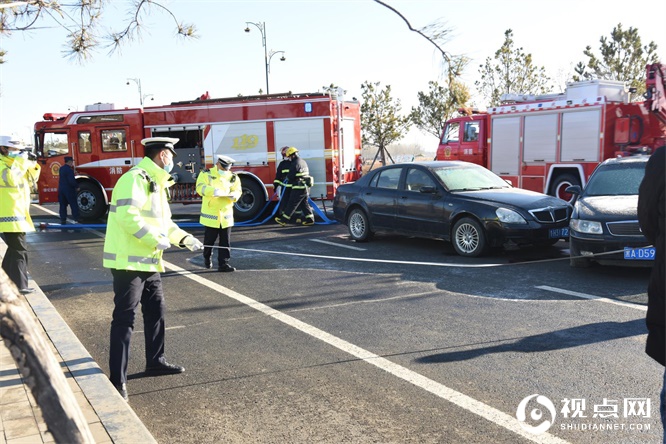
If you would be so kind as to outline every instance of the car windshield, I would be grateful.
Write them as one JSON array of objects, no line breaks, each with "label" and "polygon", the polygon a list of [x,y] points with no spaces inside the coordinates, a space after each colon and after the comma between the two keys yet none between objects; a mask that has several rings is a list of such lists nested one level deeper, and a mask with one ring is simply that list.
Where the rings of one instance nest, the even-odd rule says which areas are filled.
[{"label": "car windshield", "polygon": [[619,163],[600,166],[591,177],[584,191],[584,196],[611,196],[634,195],[638,194],[639,187],[644,175],[646,162],[633,162],[629,163]]},{"label": "car windshield", "polygon": [[432,169],[440,179],[446,188],[450,191],[468,191],[505,188],[510,188],[509,184],[498,176],[490,171],[482,167],[474,165],[457,165],[453,166],[436,168]]}]

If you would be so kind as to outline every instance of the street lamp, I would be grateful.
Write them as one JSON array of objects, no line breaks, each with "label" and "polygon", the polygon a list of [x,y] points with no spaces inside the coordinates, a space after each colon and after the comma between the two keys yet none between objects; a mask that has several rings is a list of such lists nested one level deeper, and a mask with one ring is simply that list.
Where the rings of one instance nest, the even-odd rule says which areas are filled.
[{"label": "street lamp", "polygon": [[275,51],[271,50],[269,54],[267,49],[266,36],[266,26],[265,22],[256,23],[254,22],[246,22],[246,28],[243,30],[248,33],[250,32],[249,24],[250,24],[258,28],[261,34],[262,38],[262,44],[264,49],[265,63],[266,89],[266,94],[269,95],[269,83],[270,61],[273,56],[277,54],[282,54],[280,61],[286,61],[285,51]]},{"label": "street lamp", "polygon": [[141,82],[140,78],[129,78],[125,79],[127,80],[126,84],[130,86],[130,81],[132,81],[137,84],[141,107],[143,107],[143,104],[146,98],[151,97],[151,100],[154,100],[154,95],[152,94],[143,94],[142,91]]}]

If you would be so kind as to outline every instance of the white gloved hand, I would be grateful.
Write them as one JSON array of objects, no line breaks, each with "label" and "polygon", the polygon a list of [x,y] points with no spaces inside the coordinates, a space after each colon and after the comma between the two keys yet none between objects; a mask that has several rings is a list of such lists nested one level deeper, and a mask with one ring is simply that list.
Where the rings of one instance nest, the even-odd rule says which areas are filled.
[{"label": "white gloved hand", "polygon": [[213,196],[216,197],[225,197],[226,195],[222,189],[219,189],[215,188]]},{"label": "white gloved hand", "polygon": [[171,245],[167,237],[161,237],[158,241],[158,243],[156,247],[159,250],[164,250],[168,249]]},{"label": "white gloved hand", "polygon": [[189,249],[191,251],[198,251],[203,249],[203,243],[201,242],[193,236],[189,235],[191,236],[186,237],[184,241],[183,240],[183,245]]}]

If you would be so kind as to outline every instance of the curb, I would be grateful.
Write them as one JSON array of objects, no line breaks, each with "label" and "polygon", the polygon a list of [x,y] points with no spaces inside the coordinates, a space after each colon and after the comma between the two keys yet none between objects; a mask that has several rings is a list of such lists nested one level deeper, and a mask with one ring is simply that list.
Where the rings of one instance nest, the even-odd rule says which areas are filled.
[{"label": "curb", "polygon": [[[107,377],[57,311],[33,279],[30,279],[32,285],[37,291],[24,297],[31,307],[36,317],[43,327],[48,338],[53,344],[62,358],[64,363],[99,418],[104,427],[114,443],[158,443],[132,409],[128,403],[124,401]],[[0,238],[0,253],[4,254],[6,250],[6,244]]]}]

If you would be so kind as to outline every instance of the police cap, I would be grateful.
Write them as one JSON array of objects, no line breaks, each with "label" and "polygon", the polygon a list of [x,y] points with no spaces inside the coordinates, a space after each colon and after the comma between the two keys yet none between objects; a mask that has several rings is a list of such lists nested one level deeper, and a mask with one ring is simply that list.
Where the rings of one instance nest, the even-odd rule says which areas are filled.
[{"label": "police cap", "polygon": [[172,152],[174,157],[178,156],[174,147],[179,140],[178,138],[162,137],[152,137],[150,138],[146,138],[141,140],[141,144],[145,146],[147,150],[148,149],[168,149]]},{"label": "police cap", "polygon": [[228,156],[222,155],[220,155],[217,162],[221,164],[225,168],[235,163],[236,161],[232,158]]},{"label": "police cap", "polygon": [[18,149],[23,149],[24,147],[21,143],[21,142],[17,140],[10,136],[4,135],[0,135],[0,146],[4,146],[9,148]]}]

